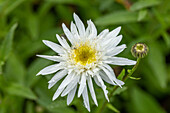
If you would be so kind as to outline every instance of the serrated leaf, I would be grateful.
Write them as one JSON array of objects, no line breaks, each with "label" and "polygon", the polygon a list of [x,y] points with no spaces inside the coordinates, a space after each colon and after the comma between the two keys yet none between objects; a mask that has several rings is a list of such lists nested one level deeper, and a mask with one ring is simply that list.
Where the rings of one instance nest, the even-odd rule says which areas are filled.
[{"label": "serrated leaf", "polygon": [[12,49],[13,38],[14,36],[14,32],[17,27],[18,24],[16,22],[10,29],[3,42],[0,49],[0,62],[4,62],[8,57]]},{"label": "serrated leaf", "polygon": [[107,103],[107,107],[111,110],[117,113],[120,113],[120,111],[111,104],[109,103]]},{"label": "serrated leaf", "polygon": [[132,103],[133,109],[134,109],[136,113],[165,113],[165,112],[154,98],[155,97],[153,97],[147,93],[143,91],[138,88],[134,88],[132,91],[132,95],[131,93],[132,99]]},{"label": "serrated leaf", "polygon": [[22,85],[14,83],[13,83],[9,85],[6,89],[7,92],[12,95],[20,96],[26,98],[35,100],[37,98],[35,94],[34,94],[30,88],[26,87],[25,87]]},{"label": "serrated leaf", "polygon": [[117,12],[103,16],[99,18],[95,21],[96,24],[101,26],[104,25],[109,25],[122,24],[127,23],[125,24],[133,22],[137,22],[137,13],[135,12],[123,11],[119,11]]},{"label": "serrated leaf", "polygon": [[138,10],[149,7],[153,6],[158,5],[162,2],[158,0],[144,0],[142,1],[138,1],[133,4],[130,8],[131,11],[135,11]]}]

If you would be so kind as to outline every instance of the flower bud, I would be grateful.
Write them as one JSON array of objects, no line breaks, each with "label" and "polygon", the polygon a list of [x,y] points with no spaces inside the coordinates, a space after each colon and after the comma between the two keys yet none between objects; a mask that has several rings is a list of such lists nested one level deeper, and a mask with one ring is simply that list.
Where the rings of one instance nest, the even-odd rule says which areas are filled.
[{"label": "flower bud", "polygon": [[137,58],[144,58],[147,54],[149,50],[149,49],[146,44],[142,43],[136,43],[133,47],[132,45],[131,51],[132,55]]}]

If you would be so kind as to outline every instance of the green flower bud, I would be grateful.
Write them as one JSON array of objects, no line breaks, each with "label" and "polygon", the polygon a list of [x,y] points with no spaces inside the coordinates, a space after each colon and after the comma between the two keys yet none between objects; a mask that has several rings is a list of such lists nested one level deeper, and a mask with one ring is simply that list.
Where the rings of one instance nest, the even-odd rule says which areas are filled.
[{"label": "green flower bud", "polygon": [[136,43],[133,47],[132,45],[131,51],[132,55],[137,58],[144,58],[147,54],[149,50],[149,49],[146,44],[142,43]]}]

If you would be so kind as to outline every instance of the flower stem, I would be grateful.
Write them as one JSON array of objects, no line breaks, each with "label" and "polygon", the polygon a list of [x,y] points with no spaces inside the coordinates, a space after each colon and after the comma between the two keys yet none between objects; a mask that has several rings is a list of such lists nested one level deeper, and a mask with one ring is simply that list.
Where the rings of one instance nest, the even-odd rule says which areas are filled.
[{"label": "flower stem", "polygon": [[[130,72],[129,74],[128,72],[127,76],[126,74],[122,81],[124,81],[125,82],[134,72],[137,68],[141,59],[142,58],[138,58],[137,61],[137,62],[134,66]],[[97,113],[102,113],[108,102],[106,100],[100,109],[99,109]],[[110,97],[111,98],[113,94],[119,86],[114,86],[112,91],[110,93],[108,97],[110,101]]]}]

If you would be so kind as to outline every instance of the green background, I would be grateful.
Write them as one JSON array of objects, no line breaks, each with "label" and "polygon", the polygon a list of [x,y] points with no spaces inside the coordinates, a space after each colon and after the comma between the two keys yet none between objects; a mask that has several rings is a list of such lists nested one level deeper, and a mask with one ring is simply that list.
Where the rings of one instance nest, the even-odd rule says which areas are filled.
[{"label": "green background", "polygon": [[[126,57],[130,59],[137,60],[131,55],[130,50],[133,45],[138,42],[143,42],[147,44],[150,50],[147,57],[143,58],[133,76],[142,78],[139,80],[128,79],[122,89],[118,88],[118,89],[111,98],[109,103],[102,112],[105,113],[117,112],[126,113],[163,113],[170,112],[170,42],[170,0],[0,0],[0,113],[80,113],[84,113],[88,112],[83,105],[83,99],[76,96],[70,106],[66,106],[66,97],[60,97],[56,100],[52,102],[52,97],[59,84],[57,84],[52,89],[48,89],[48,80],[54,75],[42,76],[35,76],[39,71],[46,66],[53,63],[53,62],[40,58],[36,57],[36,54],[47,54],[49,55],[56,54],[42,43],[42,39],[58,42],[54,34],[63,34],[61,24],[64,23],[69,27],[71,21],[73,21],[73,15],[74,11],[83,21],[87,27],[86,21],[90,19],[94,22],[98,30],[98,33],[107,28],[111,30],[119,26],[122,27],[120,34],[124,35],[121,44],[125,43],[127,47],[119,56]],[[95,90],[99,105],[97,108],[90,97],[91,112],[96,113],[100,113],[99,109],[100,109],[106,99],[105,98],[101,89],[95,85]],[[131,66],[123,67],[114,66],[115,72],[119,73],[122,68],[131,69]],[[113,86],[106,84],[109,92],[113,89]]]}]

